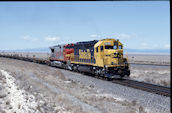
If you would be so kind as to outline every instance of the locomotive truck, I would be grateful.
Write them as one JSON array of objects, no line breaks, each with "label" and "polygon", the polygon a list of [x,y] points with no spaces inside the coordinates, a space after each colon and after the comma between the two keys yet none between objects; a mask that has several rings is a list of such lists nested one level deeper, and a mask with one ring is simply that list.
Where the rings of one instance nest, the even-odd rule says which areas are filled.
[{"label": "locomotive truck", "polygon": [[50,46],[51,51],[51,55],[48,60],[52,61],[50,65],[68,69],[74,71],[91,73],[97,77],[104,77],[110,79],[117,78],[121,78],[125,76],[129,76],[130,75],[130,71],[128,62],[128,58],[124,58],[123,53],[123,45],[119,40],[113,39],[104,39],[100,40],[86,41],[74,43],[62,45],[58,45],[51,47]]}]

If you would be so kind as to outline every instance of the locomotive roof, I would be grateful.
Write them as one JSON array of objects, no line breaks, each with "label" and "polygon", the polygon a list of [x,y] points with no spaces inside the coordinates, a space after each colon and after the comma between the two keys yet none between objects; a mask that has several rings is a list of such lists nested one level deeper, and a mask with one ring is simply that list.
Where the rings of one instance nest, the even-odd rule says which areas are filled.
[{"label": "locomotive roof", "polygon": [[[102,41],[104,41],[104,40],[114,40],[114,41],[118,41],[116,39],[112,39],[112,38],[101,39],[103,40],[83,41],[83,42],[77,42],[77,43],[75,43],[75,44],[74,43],[70,43],[69,45],[74,44],[74,46],[79,46],[79,45],[93,45],[96,44],[95,47],[97,47],[99,44],[102,43]],[[61,46],[64,46],[64,44],[63,45],[55,45],[55,46],[48,47],[51,49],[56,47],[61,47]],[[120,45],[123,44],[119,41],[119,43]],[[66,45],[68,45],[67,43]],[[98,43],[97,42],[98,42]],[[97,43],[97,44],[96,43]]]},{"label": "locomotive roof", "polygon": [[62,46],[64,45],[56,45],[49,47],[50,49],[53,48]]},{"label": "locomotive roof", "polygon": [[94,45],[94,47],[96,47],[100,45],[103,41],[109,41],[107,40],[113,41],[111,40],[116,41],[118,41],[119,45],[123,44],[117,39],[109,38],[105,38],[107,39],[103,39],[99,41],[99,42]]},{"label": "locomotive roof", "polygon": [[90,44],[94,44],[98,42],[98,40],[94,40],[92,41],[88,41],[78,42],[74,45],[85,45]]}]

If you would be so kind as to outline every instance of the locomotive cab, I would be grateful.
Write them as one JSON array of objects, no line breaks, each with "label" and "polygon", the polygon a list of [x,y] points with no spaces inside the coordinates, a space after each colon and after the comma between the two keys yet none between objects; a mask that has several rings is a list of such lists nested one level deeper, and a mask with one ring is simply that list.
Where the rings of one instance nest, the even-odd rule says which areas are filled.
[{"label": "locomotive cab", "polygon": [[111,44],[113,45],[105,45],[104,48],[105,46],[104,53],[104,57],[105,55],[104,60],[104,64],[110,66],[117,65],[119,65],[123,64],[123,53],[122,44],[117,40],[118,41],[113,41],[115,42]]},{"label": "locomotive cab", "polygon": [[111,72],[112,73],[118,74],[121,75],[128,75],[128,77],[130,73],[129,72],[129,66],[127,62],[128,62],[126,58],[123,58],[123,47],[122,43],[119,42],[119,40],[111,39],[106,39],[102,40],[97,43],[96,43],[94,47],[95,51],[94,54],[95,52],[96,65],[99,66],[100,66],[105,69]]}]

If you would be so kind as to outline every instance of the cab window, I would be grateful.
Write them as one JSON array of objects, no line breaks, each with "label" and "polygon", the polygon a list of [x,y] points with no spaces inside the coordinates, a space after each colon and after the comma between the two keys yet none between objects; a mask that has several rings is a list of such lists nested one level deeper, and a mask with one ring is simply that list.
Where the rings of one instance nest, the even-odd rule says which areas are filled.
[{"label": "cab window", "polygon": [[98,47],[96,47],[96,52],[98,52]]},{"label": "cab window", "polygon": [[103,51],[103,46],[100,46],[100,50]]},{"label": "cab window", "polygon": [[117,49],[117,45],[114,45],[113,48],[116,49]]},{"label": "cab window", "polygon": [[117,48],[118,44],[117,42],[114,42],[114,46],[113,47],[114,49],[118,49],[118,46]]},{"label": "cab window", "polygon": [[105,49],[113,49],[113,46],[107,45],[106,44]]},{"label": "cab window", "polygon": [[121,44],[120,46],[119,44],[119,49],[123,49]]}]

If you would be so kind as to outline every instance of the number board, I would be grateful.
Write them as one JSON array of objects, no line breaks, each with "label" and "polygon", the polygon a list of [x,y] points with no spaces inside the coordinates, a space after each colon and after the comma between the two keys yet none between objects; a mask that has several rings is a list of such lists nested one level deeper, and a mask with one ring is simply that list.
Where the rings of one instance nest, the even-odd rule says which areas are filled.
[{"label": "number board", "polygon": [[105,42],[104,45],[112,45],[111,42]]}]

